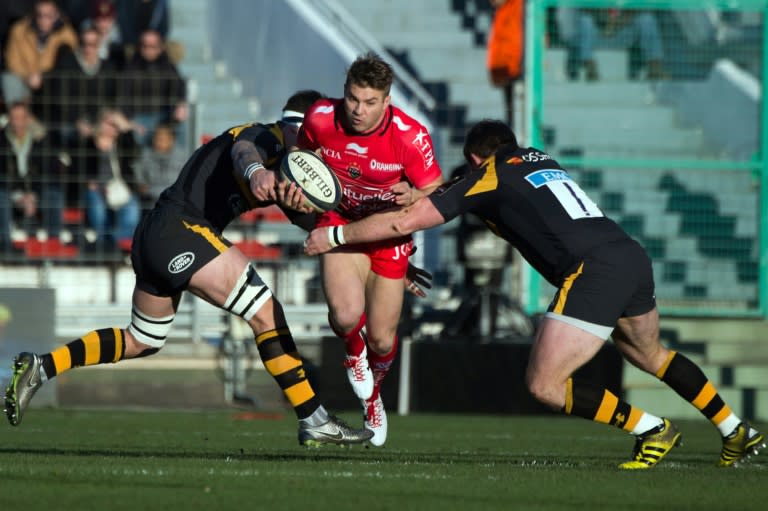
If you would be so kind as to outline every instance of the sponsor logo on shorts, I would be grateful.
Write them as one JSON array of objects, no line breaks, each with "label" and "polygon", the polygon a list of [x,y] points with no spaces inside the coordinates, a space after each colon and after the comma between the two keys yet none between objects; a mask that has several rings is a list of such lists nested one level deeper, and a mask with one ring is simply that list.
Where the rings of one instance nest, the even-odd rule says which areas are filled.
[{"label": "sponsor logo on shorts", "polygon": [[172,274],[176,274],[180,273],[184,271],[191,266],[195,259],[194,253],[190,252],[185,252],[176,256],[169,262],[168,267],[168,271]]}]

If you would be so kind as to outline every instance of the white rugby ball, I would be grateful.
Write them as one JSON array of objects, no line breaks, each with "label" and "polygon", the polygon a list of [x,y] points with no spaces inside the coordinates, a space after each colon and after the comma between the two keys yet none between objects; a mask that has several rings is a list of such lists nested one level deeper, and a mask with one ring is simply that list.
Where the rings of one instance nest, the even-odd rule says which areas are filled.
[{"label": "white rugby ball", "polygon": [[319,212],[325,212],[335,209],[341,200],[342,194],[340,182],[335,174],[322,159],[315,152],[307,150],[297,150],[288,153],[280,163],[280,174],[283,179],[296,183],[302,189],[305,199],[305,204]]}]

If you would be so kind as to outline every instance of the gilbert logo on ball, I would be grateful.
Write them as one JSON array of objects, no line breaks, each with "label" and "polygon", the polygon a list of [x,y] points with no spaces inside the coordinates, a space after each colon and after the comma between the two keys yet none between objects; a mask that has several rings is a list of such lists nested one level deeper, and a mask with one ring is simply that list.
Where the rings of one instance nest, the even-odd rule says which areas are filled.
[{"label": "gilbert logo on ball", "polygon": [[308,150],[297,150],[287,154],[282,161],[280,167],[280,173],[283,179],[296,183],[303,191],[306,205],[320,212],[329,211],[337,207],[342,197],[341,186],[335,174],[317,154]]}]

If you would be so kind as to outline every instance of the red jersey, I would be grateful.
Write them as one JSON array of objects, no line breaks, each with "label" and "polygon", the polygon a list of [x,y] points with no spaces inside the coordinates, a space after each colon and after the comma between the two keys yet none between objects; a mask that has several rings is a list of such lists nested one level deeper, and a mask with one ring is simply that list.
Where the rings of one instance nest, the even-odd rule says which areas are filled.
[{"label": "red jersey", "polygon": [[342,99],[324,99],[315,103],[305,116],[298,140],[299,147],[314,150],[321,147],[323,158],[339,178],[343,191],[343,198],[337,210],[345,217],[354,220],[395,205],[394,194],[389,190],[392,185],[405,180],[418,189],[423,188],[442,176],[442,172],[435,158],[434,149],[430,135],[423,125],[394,106],[388,108],[379,127],[366,134],[347,133],[340,122],[344,113]]}]

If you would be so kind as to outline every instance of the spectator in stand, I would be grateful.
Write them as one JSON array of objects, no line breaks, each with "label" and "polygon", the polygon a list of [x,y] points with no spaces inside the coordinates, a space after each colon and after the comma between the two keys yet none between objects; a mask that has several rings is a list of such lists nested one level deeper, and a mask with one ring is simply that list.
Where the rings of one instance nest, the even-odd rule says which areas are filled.
[{"label": "spectator in stand", "polygon": [[[164,49],[164,40],[159,32],[150,29],[141,34],[139,50],[127,64],[119,84],[120,105],[125,114],[145,128],[145,134],[153,133],[157,124],[164,122],[170,122],[177,125],[177,135],[184,132],[178,126],[188,119],[188,106],[186,100],[186,84]],[[139,141],[143,146],[147,141],[143,135]],[[178,140],[183,147],[183,140]]]},{"label": "spectator in stand", "polygon": [[90,16],[93,0],[58,0],[61,11],[66,14],[67,17],[72,25],[76,30],[81,27],[84,21]]},{"label": "spectator in stand", "polygon": [[[33,4],[32,0],[17,0],[13,1],[6,1],[0,2],[0,49],[4,48],[7,40],[10,28],[15,22],[19,20],[32,11]],[[5,69],[3,60],[2,51],[0,51],[0,70]],[[2,99],[2,95],[0,95],[0,100]]]},{"label": "spectator in stand", "polygon": [[82,138],[72,152],[72,160],[79,182],[85,183],[82,192],[84,196],[87,224],[96,232],[96,238],[88,247],[97,251],[127,248],[140,217],[140,210],[133,168],[133,164],[138,153],[138,147],[133,136],[130,123],[119,111],[107,109],[101,112],[93,132]]},{"label": "spectator in stand", "polygon": [[35,0],[33,14],[20,19],[11,27],[4,54],[6,71],[2,75],[2,87],[6,105],[23,100],[28,100],[42,86],[44,73],[52,69],[59,49],[65,45],[73,48],[77,46],[77,34],[62,14],[55,0]]},{"label": "spectator in stand", "polygon": [[57,140],[66,145],[71,143],[79,131],[88,131],[89,127],[95,124],[100,110],[107,107],[114,107],[116,100],[117,69],[112,61],[100,58],[98,52],[100,35],[93,27],[81,30],[79,47],[74,50],[64,46],[59,53],[54,69],[47,74],[38,100],[40,119],[55,135]]},{"label": "spectator in stand", "polygon": [[666,75],[662,63],[664,53],[660,30],[657,20],[652,12],[640,10],[604,9],[581,9],[561,7],[557,14],[560,34],[569,49],[566,65],[566,74],[571,81],[577,79],[582,66],[585,71],[585,78],[589,81],[599,80],[599,70],[593,55],[594,49],[599,47],[637,49],[640,54],[640,62],[628,68],[628,78],[638,79],[640,67],[645,67],[647,80],[663,79]]},{"label": "spectator in stand", "polygon": [[96,0],[93,4],[90,16],[83,23],[82,28],[92,28],[96,30],[99,35],[99,41],[98,54],[101,59],[113,62],[118,69],[122,69],[125,65],[126,61],[126,51],[117,21],[115,3],[111,0]]},{"label": "spectator in stand", "polygon": [[168,38],[170,25],[170,16],[167,0],[120,0],[117,4],[117,17],[119,28],[125,44],[135,46],[139,45],[141,36],[145,31],[150,30],[157,31],[164,40]]},{"label": "spectator in stand", "polygon": [[141,201],[142,209],[147,210],[152,208],[164,189],[168,188],[178,177],[179,169],[183,168],[187,158],[187,152],[176,143],[174,127],[169,124],[161,123],[156,128],[152,136],[152,146],[142,148],[140,156],[135,166],[135,172]]},{"label": "spectator in stand", "polygon": [[10,228],[14,214],[19,218],[19,223],[26,232],[28,238],[36,236],[37,227],[44,227],[49,238],[58,239],[61,231],[64,203],[62,183],[63,169],[46,136],[36,131],[28,106],[21,101],[8,106],[8,124],[0,135],[0,250],[4,252],[11,248]]},{"label": "spectator in stand", "polygon": [[525,0],[489,0],[491,5],[495,9],[487,46],[487,65],[490,80],[492,85],[502,89],[505,107],[506,119],[510,126],[514,126],[514,91],[516,83],[523,78],[524,36],[525,17],[524,19]]}]

